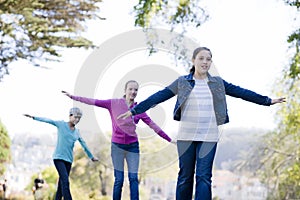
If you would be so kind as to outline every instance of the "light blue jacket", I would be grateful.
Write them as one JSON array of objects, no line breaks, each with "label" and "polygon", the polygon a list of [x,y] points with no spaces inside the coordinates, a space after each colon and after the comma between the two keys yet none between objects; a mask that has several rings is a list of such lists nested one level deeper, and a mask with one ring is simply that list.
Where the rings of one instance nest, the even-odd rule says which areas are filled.
[{"label": "light blue jacket", "polygon": [[[229,119],[227,111],[226,96],[227,95],[245,100],[257,104],[266,106],[270,106],[272,101],[269,97],[258,94],[250,90],[246,89],[240,87],[227,82],[218,76],[212,76],[208,73],[208,85],[211,92],[212,93],[214,109],[217,122],[217,125],[221,125],[229,122]],[[182,106],[185,102],[189,96],[196,82],[193,79],[193,73],[184,76],[181,76],[168,86],[152,95],[131,109],[132,114],[134,115],[145,112],[152,107],[173,97],[177,94],[177,99],[174,110],[173,115],[174,120],[180,121],[181,117],[181,110]]]},{"label": "light blue jacket", "polygon": [[73,153],[74,143],[78,140],[86,153],[91,160],[93,157],[92,153],[91,153],[82,137],[81,137],[78,129],[71,130],[69,126],[68,122],[62,121],[55,121],[50,119],[39,117],[35,117],[32,119],[39,121],[51,124],[57,127],[57,142],[55,150],[53,154],[53,159],[59,159],[72,163],[73,161]]}]

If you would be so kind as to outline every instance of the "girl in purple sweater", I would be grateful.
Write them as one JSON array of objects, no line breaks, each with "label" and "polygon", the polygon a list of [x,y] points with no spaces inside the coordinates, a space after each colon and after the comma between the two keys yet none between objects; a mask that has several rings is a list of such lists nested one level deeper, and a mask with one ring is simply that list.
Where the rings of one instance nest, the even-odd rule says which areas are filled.
[{"label": "girl in purple sweater", "polygon": [[130,200],[139,200],[138,181],[139,155],[139,147],[138,138],[136,132],[136,125],[140,119],[151,128],[161,137],[171,143],[171,138],[157,125],[154,123],[146,113],[142,113],[131,118],[121,119],[117,119],[118,116],[132,108],[137,104],[134,100],[137,95],[139,85],[136,81],[130,80],[125,85],[125,93],[123,98],[117,99],[113,99],[101,100],[82,97],[72,95],[62,90],[64,94],[74,100],[87,104],[105,108],[109,111],[112,123],[112,136],[111,155],[114,168],[114,177],[113,200],[120,200],[121,198],[124,179],[124,160],[126,160],[128,168],[128,176],[130,184]]}]

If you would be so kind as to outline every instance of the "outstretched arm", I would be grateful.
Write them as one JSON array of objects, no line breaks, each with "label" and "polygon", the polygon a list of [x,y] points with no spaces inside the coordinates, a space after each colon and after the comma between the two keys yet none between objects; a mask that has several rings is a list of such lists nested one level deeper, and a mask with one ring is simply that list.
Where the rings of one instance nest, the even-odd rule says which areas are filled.
[{"label": "outstretched arm", "polygon": [[37,121],[43,122],[56,126],[58,126],[59,121],[57,121],[47,118],[42,117],[38,117],[27,114],[22,114],[26,117],[31,118]]},{"label": "outstretched arm", "polygon": [[163,102],[175,96],[175,94],[172,90],[167,87],[166,88],[157,92],[150,96],[145,100],[141,102],[135,106],[129,111],[118,116],[117,119],[121,119],[119,118],[125,119],[128,117],[146,112],[149,109],[157,105],[158,104]]},{"label": "outstretched arm", "polygon": [[111,101],[109,100],[101,100],[90,98],[78,96],[72,95],[69,93],[65,91],[60,91],[64,94],[70,98],[76,101],[90,105],[94,105],[95,106],[109,109],[111,105]]},{"label": "outstretched arm", "polygon": [[95,101],[97,100],[94,99],[83,97],[76,96],[72,95],[69,93],[65,91],[61,91],[63,94],[76,101],[77,101],[90,105],[95,105]]},{"label": "outstretched arm", "polygon": [[78,140],[81,145],[83,148],[85,152],[92,161],[94,162],[98,161],[98,158],[94,157],[90,150],[89,149],[86,143],[82,137],[80,135]]},{"label": "outstretched arm", "polygon": [[171,139],[159,126],[153,121],[152,120],[146,113],[143,113],[139,115],[140,119],[145,123],[152,129],[161,137],[169,142],[171,142]]},{"label": "outstretched arm", "polygon": [[226,95],[229,95],[233,97],[240,98],[247,101],[261,105],[268,106],[278,103],[282,103],[285,102],[286,98],[285,97],[281,97],[276,99],[272,99],[267,96],[264,96],[248,89],[243,88],[239,86],[229,83],[224,80],[223,79],[224,88],[225,86],[225,91]]}]

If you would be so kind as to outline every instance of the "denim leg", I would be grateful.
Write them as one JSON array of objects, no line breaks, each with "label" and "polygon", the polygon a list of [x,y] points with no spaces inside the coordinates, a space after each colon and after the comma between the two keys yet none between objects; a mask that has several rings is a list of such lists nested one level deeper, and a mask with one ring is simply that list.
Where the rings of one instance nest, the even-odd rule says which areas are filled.
[{"label": "denim leg", "polygon": [[114,175],[115,179],[114,179],[113,196],[113,200],[121,200],[122,193],[122,189],[124,180],[124,171],[119,171],[115,169],[114,170]]},{"label": "denim leg", "polygon": [[193,191],[193,186],[194,174],[196,158],[196,147],[193,141],[177,141],[177,147],[179,159],[179,170],[177,183],[176,190],[176,200],[190,200],[192,199]]},{"label": "denim leg", "polygon": [[116,145],[117,144],[112,143],[111,149],[111,153],[112,161],[114,168],[114,179],[113,196],[113,200],[120,200],[122,195],[122,190],[124,179],[124,167],[125,151]]},{"label": "denim leg", "polygon": [[59,178],[58,182],[57,189],[55,197],[55,200],[61,200],[63,196],[62,193],[62,187],[61,186],[62,184]]},{"label": "denim leg", "polygon": [[213,163],[216,151],[217,146],[217,142],[197,142],[197,148],[196,169],[196,185],[195,200],[211,200],[212,198],[211,183],[212,173]]},{"label": "denim leg", "polygon": [[56,168],[59,175],[58,187],[57,190],[55,200],[61,200],[63,195],[64,199],[65,200],[72,200],[69,183],[69,175],[71,168],[72,163],[67,162],[62,160],[56,159],[54,159],[54,164]]},{"label": "denim leg", "polygon": [[128,152],[126,154],[126,160],[128,168],[128,176],[130,187],[130,199],[133,200],[139,200],[139,188],[138,177],[139,159],[140,158],[139,151],[139,145],[138,143],[134,143],[129,145],[131,146],[128,148]]}]

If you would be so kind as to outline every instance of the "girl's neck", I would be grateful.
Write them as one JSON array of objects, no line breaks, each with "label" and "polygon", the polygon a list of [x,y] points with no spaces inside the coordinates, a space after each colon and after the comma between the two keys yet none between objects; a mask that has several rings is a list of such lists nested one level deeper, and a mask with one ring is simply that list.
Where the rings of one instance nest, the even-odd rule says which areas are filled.
[{"label": "girl's neck", "polygon": [[197,73],[195,72],[193,76],[194,76],[195,79],[199,79],[202,80],[207,79],[207,73]]},{"label": "girl's neck", "polygon": [[71,122],[68,123],[71,130],[74,130],[75,129],[75,125]]},{"label": "girl's neck", "polygon": [[134,102],[134,101],[130,99],[125,99],[126,103],[128,106],[129,108]]}]

